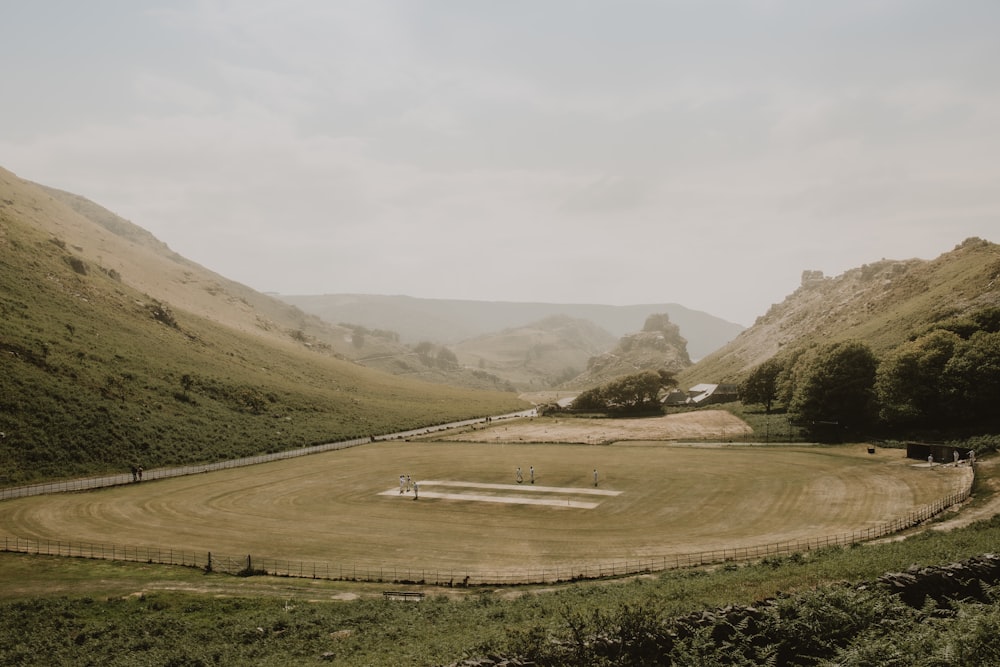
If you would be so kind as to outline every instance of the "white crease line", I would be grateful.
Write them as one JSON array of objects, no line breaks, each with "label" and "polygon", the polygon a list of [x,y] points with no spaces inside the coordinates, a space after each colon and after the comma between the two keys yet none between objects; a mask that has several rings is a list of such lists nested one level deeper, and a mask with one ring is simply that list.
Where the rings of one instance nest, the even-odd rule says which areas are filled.
[{"label": "white crease line", "polygon": [[[563,500],[551,498],[532,498],[508,496],[489,496],[476,494],[446,493],[420,491],[418,498],[433,498],[457,500],[513,504],[543,505],[557,507],[565,507],[591,509],[598,507],[599,503],[578,501],[567,499]],[[397,489],[391,489],[378,494],[386,496],[399,495],[412,499],[411,494],[399,494]]]},{"label": "white crease line", "polygon": [[557,487],[528,484],[500,484],[454,481],[426,480],[419,480],[420,489],[426,486],[441,486],[489,489],[526,491],[552,493],[617,496],[623,492],[610,490],[585,487]]}]

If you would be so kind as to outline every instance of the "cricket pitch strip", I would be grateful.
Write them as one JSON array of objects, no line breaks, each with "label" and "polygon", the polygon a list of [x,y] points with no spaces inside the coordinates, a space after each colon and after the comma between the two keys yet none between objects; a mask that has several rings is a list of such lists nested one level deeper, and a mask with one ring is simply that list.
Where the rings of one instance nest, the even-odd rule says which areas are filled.
[{"label": "cricket pitch strip", "polygon": [[[622,492],[597,488],[559,487],[528,484],[497,484],[442,480],[418,480],[416,484],[417,490],[405,490],[401,493],[399,489],[393,488],[379,493],[383,496],[396,496],[416,500],[420,498],[530,505],[538,505],[579,509],[594,509],[600,505],[599,501],[579,500],[578,496],[618,496]],[[460,490],[451,492],[432,490],[441,487]],[[513,492],[518,495],[503,495]]]}]

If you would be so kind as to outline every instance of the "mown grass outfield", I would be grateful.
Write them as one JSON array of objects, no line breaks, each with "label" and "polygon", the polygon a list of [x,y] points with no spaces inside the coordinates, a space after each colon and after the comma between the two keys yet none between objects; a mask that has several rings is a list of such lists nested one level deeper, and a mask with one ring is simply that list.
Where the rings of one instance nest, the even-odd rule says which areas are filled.
[{"label": "mown grass outfield", "polygon": [[[863,446],[699,446],[637,441],[606,446],[555,444],[486,444],[394,441],[267,464],[84,493],[33,497],[0,503],[0,534],[37,539],[122,544],[355,565],[462,572],[515,570],[724,549],[848,533],[888,521],[959,490],[968,480],[968,469],[923,464],[905,459],[901,450],[880,450],[871,456]],[[421,498],[398,491],[400,473],[420,482]],[[599,495],[594,494],[593,469],[599,472]],[[521,466],[525,481],[518,485],[513,474]],[[528,479],[530,466],[535,468],[535,485]]]}]

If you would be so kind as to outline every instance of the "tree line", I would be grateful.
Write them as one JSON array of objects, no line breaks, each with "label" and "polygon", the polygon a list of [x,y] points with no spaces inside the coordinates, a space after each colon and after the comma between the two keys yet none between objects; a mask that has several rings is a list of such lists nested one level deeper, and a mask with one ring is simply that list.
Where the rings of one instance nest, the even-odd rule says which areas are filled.
[{"label": "tree line", "polygon": [[779,403],[813,435],[826,433],[857,434],[882,432],[952,434],[965,437],[979,433],[996,433],[1000,424],[997,407],[1000,403],[1000,308],[988,307],[961,318],[953,318],[936,323],[880,357],[862,341],[847,340],[801,349],[771,358],[750,371],[738,386],[743,404],[761,404],[768,413]]},{"label": "tree line", "polygon": [[662,411],[662,406],[659,399],[661,390],[675,387],[678,383],[671,372],[662,369],[657,371],[647,370],[621,377],[581,393],[573,401],[573,410],[607,412],[613,414],[637,414]]}]

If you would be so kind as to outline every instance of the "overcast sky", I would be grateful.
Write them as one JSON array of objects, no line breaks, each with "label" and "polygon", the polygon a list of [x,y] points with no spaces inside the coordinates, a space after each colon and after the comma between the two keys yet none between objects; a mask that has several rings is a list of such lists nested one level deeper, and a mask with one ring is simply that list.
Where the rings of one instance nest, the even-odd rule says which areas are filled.
[{"label": "overcast sky", "polygon": [[805,268],[833,275],[881,259],[933,258],[972,236],[1000,241],[1000,2],[897,0],[586,1],[582,0],[162,0],[3,2],[0,98],[0,165],[25,178],[83,195],[147,229],[184,256],[261,291],[302,294],[354,292],[462,299],[623,304],[674,302],[746,325],[796,289]]}]

